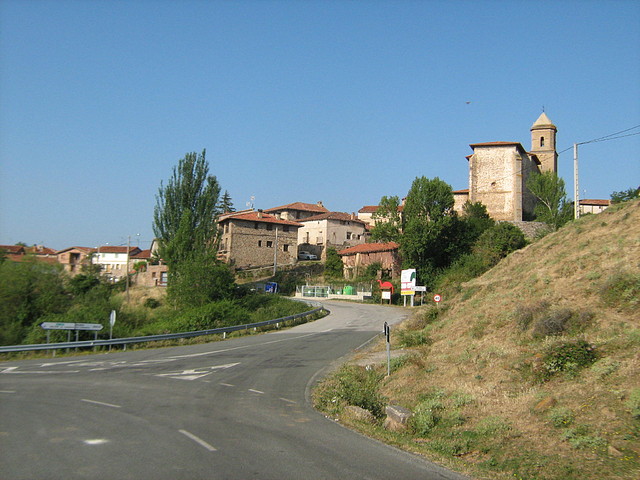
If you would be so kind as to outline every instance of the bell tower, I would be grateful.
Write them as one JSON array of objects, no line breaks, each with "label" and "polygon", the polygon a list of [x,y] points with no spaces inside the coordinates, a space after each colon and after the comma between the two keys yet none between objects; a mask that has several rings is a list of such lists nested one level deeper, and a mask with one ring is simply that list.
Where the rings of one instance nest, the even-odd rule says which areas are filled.
[{"label": "bell tower", "polygon": [[543,112],[531,127],[531,153],[535,154],[541,162],[540,170],[543,172],[550,171],[557,173],[557,165],[556,138],[557,129],[544,112]]}]

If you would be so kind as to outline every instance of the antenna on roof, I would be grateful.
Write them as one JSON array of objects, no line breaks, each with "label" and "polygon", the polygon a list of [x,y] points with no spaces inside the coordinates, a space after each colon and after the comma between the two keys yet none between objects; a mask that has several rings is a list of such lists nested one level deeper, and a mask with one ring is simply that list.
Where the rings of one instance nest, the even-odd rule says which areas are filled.
[{"label": "antenna on roof", "polygon": [[246,203],[246,206],[253,210],[254,208],[255,195],[254,197],[253,194],[250,198],[250,201]]},{"label": "antenna on roof", "polygon": [[543,114],[545,112],[545,108],[543,104],[542,109]]}]

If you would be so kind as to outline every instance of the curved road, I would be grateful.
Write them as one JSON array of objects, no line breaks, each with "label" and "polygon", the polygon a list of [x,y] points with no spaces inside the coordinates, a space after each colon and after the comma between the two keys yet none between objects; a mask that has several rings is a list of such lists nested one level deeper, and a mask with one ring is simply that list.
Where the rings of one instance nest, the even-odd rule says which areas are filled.
[{"label": "curved road", "polygon": [[362,436],[322,417],[308,402],[308,389],[329,365],[380,334],[384,321],[395,324],[407,315],[404,309],[325,301],[332,314],[323,319],[283,331],[194,346],[133,351],[64,358],[0,363],[0,477],[4,480],[24,479],[187,480],[210,479],[336,479],[340,478],[458,480],[465,478],[414,456]]}]

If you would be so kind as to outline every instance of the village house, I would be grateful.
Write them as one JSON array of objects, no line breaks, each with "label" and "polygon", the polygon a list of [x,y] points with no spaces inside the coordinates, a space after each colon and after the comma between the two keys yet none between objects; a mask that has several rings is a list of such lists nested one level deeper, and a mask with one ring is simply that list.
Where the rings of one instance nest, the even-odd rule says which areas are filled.
[{"label": "village house", "polygon": [[307,251],[318,256],[319,258],[326,259],[327,248],[333,247],[339,250],[366,242],[367,234],[367,224],[352,214],[337,212],[330,212],[308,217],[300,220],[302,226],[298,231],[298,247],[300,251]]},{"label": "village house", "polygon": [[580,210],[579,208],[580,215],[601,213],[603,211],[611,205],[611,201],[602,199],[579,199]]},{"label": "village house", "polygon": [[311,204],[299,202],[292,203],[287,205],[272,208],[264,210],[265,213],[273,215],[280,219],[294,221],[298,221],[312,216],[330,212],[322,205],[324,204],[320,201],[315,204]]},{"label": "village house", "polygon": [[77,247],[70,247],[57,252],[57,260],[63,267],[65,271],[71,275],[75,275],[81,272],[81,267],[84,265],[88,265],[91,261],[91,255],[97,250],[89,247]]},{"label": "village house", "polygon": [[401,270],[401,261],[399,253],[399,244],[391,241],[386,243],[367,243],[358,245],[342,250],[338,252],[342,259],[344,267],[344,277],[347,279],[352,279],[357,277],[364,272],[369,265],[376,263],[381,264],[382,276],[388,276],[392,278],[396,278],[400,276]]},{"label": "village house", "polygon": [[221,233],[218,258],[236,269],[243,269],[273,265],[274,261],[279,265],[296,263],[297,259],[298,230],[302,225],[298,222],[282,219],[260,210],[256,211],[251,209],[238,212],[224,214],[219,217],[218,222]]},{"label": "village house", "polygon": [[126,276],[132,269],[132,257],[142,252],[138,247],[116,246],[111,246],[107,245],[98,247],[95,254],[92,259],[93,264],[100,265],[101,269],[101,274],[105,275],[110,281],[118,281]]}]

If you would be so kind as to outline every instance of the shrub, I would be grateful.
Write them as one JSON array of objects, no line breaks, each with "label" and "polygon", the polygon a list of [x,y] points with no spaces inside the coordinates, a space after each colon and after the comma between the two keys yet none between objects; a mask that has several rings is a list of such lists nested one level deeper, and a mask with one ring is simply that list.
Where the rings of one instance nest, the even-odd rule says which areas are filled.
[{"label": "shrub", "polygon": [[600,296],[606,305],[624,310],[632,310],[640,307],[640,274],[625,272],[620,272],[607,280],[601,289]]},{"label": "shrub", "polygon": [[631,393],[625,405],[630,409],[632,416],[636,419],[640,420],[640,388],[635,388]]},{"label": "shrub", "polygon": [[428,334],[427,329],[423,329],[418,331],[402,330],[398,331],[399,342],[401,346],[409,348],[424,345],[430,345],[432,341]]},{"label": "shrub", "polygon": [[549,379],[554,375],[560,372],[565,372],[571,375],[576,374],[579,370],[592,364],[596,361],[597,357],[594,346],[583,340],[571,340],[556,343],[549,346],[544,353],[542,360],[542,367],[538,373],[540,379],[544,381]]},{"label": "shrub", "polygon": [[441,413],[445,408],[440,399],[434,398],[430,398],[419,403],[416,407],[410,420],[410,425],[415,434],[422,436],[428,435],[431,430],[438,424],[441,419]]},{"label": "shrub", "polygon": [[510,223],[503,222],[492,227],[483,232],[474,246],[474,252],[482,256],[492,265],[496,264],[500,259],[505,257],[514,251],[524,247],[526,244],[526,240],[522,231]]},{"label": "shrub", "polygon": [[541,313],[546,311],[549,307],[549,303],[545,301],[541,301],[532,304],[519,306],[513,314],[517,325],[523,331],[527,330],[533,322]]},{"label": "shrub", "polygon": [[334,376],[337,381],[335,389],[335,397],[342,400],[349,405],[358,406],[369,411],[377,418],[381,418],[384,414],[384,399],[378,391],[378,385],[384,376],[374,370],[352,365],[346,365],[339,370]]},{"label": "shrub", "polygon": [[153,309],[158,308],[161,304],[161,303],[158,299],[152,298],[148,298],[143,302],[143,306],[147,308]]},{"label": "shrub", "polygon": [[574,419],[574,415],[572,411],[568,408],[564,407],[555,407],[549,411],[548,417],[554,427],[558,428],[567,427],[573,423]]}]

